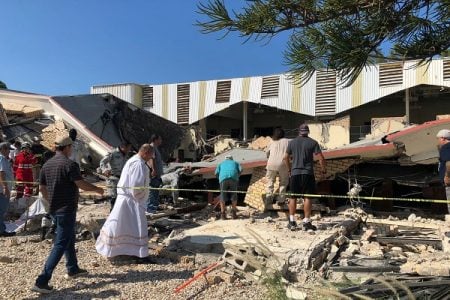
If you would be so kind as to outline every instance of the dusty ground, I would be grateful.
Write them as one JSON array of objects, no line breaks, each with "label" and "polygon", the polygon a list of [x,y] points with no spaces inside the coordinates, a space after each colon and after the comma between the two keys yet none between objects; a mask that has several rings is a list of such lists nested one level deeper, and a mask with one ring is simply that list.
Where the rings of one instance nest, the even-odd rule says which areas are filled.
[{"label": "dusty ground", "polygon": [[[174,289],[193,276],[197,269],[191,264],[175,263],[163,258],[157,260],[158,264],[132,264],[120,266],[112,265],[109,261],[97,254],[94,240],[83,240],[76,243],[77,254],[80,267],[87,269],[90,274],[71,280],[67,280],[63,277],[66,271],[64,257],[57,267],[50,283],[56,290],[48,295],[42,296],[30,290],[42,269],[51,248],[50,240],[40,242],[38,234],[20,233],[16,237],[8,238],[0,238],[0,299],[174,299],[258,299],[266,299],[266,287],[242,279],[230,285],[224,282],[208,287],[204,278],[198,280],[178,294],[174,294]],[[92,204],[80,202],[77,219],[96,217],[106,217],[109,212],[109,203]]]},{"label": "dusty ground", "polygon": [[12,238],[1,238],[0,243],[0,257],[13,258],[14,262],[0,262],[0,299],[140,299],[238,299],[264,299],[266,291],[263,286],[253,285],[245,281],[239,281],[230,285],[223,282],[205,289],[206,285],[205,280],[200,280],[177,295],[173,294],[174,289],[192,276],[195,270],[192,266],[172,263],[166,260],[162,260],[157,264],[116,266],[111,265],[108,261],[97,254],[92,240],[77,242],[76,247],[80,266],[90,271],[88,275],[71,280],[64,280],[65,268],[63,259],[56,269],[51,283],[57,290],[47,296],[42,296],[29,290],[42,268],[51,246],[49,241],[39,242],[37,234]]}]

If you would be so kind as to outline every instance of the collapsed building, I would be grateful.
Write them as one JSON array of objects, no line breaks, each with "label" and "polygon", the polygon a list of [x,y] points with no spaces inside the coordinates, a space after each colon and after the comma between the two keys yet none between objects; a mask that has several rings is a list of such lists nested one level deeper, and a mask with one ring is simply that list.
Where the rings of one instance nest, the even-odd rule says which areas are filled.
[{"label": "collapsed building", "polygon": [[123,141],[128,141],[133,145],[133,149],[137,150],[141,144],[148,142],[152,134],[157,134],[163,137],[164,143],[161,147],[161,153],[165,161],[169,158],[173,150],[178,147],[185,134],[185,130],[173,123],[149,112],[140,109],[129,103],[109,94],[95,95],[57,96],[53,97],[8,90],[0,90],[0,102],[3,106],[2,130],[6,140],[18,139],[33,142],[37,136],[47,148],[52,148],[56,134],[66,133],[67,128],[75,128],[89,147],[95,163],[109,151],[118,146]]}]

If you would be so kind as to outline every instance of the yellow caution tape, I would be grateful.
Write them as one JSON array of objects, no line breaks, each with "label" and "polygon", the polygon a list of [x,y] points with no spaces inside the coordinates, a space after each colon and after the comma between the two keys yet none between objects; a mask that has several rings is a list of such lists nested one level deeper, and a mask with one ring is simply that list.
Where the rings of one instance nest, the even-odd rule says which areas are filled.
[{"label": "yellow caution tape", "polygon": [[[346,195],[338,195],[328,194],[324,195],[320,194],[316,194],[280,193],[272,193],[272,195],[283,195],[287,197],[296,198],[324,198],[347,199],[355,200],[382,201],[402,201],[407,202],[430,203],[435,203],[450,204],[450,200],[434,199],[412,198],[386,197],[362,196],[353,197]],[[219,189],[196,189],[174,188],[159,188],[147,186],[135,187],[127,187],[107,185],[106,188],[116,188],[138,190],[143,190],[147,189],[149,190],[168,191],[189,192],[212,193],[219,193],[223,192]],[[237,191],[227,190],[226,193],[248,194],[261,196],[266,193],[260,192]],[[21,184],[34,184],[38,186],[39,182],[12,181],[4,181],[2,182]]]}]

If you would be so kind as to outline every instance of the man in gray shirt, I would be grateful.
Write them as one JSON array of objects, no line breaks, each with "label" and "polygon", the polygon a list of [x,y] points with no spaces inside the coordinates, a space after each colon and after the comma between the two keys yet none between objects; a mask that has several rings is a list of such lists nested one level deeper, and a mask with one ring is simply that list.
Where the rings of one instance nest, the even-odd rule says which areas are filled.
[{"label": "man in gray shirt", "polygon": [[15,235],[15,232],[6,232],[5,230],[4,217],[9,207],[10,193],[14,181],[13,170],[11,164],[9,160],[9,153],[12,148],[8,142],[2,142],[0,145],[0,236],[6,237]]},{"label": "man in gray shirt", "polygon": [[[307,124],[302,124],[299,128],[299,136],[289,142],[284,159],[285,164],[288,168],[290,176],[290,192],[294,194],[300,194],[300,195],[289,198],[289,219],[288,228],[292,230],[297,230],[297,224],[295,220],[296,204],[296,199],[300,197],[304,198],[304,209],[303,230],[316,230],[317,228],[311,224],[311,215],[312,207],[311,198],[304,196],[300,196],[302,194],[315,194],[316,192],[314,172],[314,154],[319,155],[319,160],[321,168],[322,174],[326,174],[326,164],[318,142],[308,136],[309,134],[309,128]],[[292,165],[290,160],[292,157]]]},{"label": "man in gray shirt", "polygon": [[[154,149],[154,157],[150,159],[148,163],[151,169],[150,187],[156,188],[160,188],[162,184],[161,176],[163,175],[163,163],[160,152],[158,147],[162,144],[162,137],[156,133],[151,136],[151,144]],[[147,207],[147,213],[154,213],[158,210],[159,204],[159,190],[150,190],[148,202]]]}]

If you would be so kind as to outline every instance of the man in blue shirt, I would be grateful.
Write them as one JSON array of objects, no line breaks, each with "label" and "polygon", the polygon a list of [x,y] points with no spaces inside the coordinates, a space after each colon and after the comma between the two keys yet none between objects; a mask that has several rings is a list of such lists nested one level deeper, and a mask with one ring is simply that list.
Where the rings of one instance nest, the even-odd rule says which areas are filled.
[{"label": "man in blue shirt", "polygon": [[10,144],[6,142],[2,142],[0,145],[0,236],[6,237],[15,235],[15,232],[6,232],[5,230],[4,217],[9,207],[10,193],[14,179],[12,166],[9,160],[9,153],[11,148]]},{"label": "man in blue shirt", "polygon": [[237,220],[237,195],[236,191],[238,186],[239,176],[242,171],[242,169],[239,163],[233,160],[233,158],[231,155],[227,155],[224,161],[218,165],[215,171],[215,174],[219,179],[221,194],[220,200],[221,212],[221,219],[225,220],[226,218],[225,206],[227,199],[232,201],[232,218]]},{"label": "man in blue shirt", "polygon": [[[439,152],[439,166],[438,164],[439,177],[441,181],[444,185],[446,190],[446,197],[449,202],[450,198],[450,177],[449,179],[450,171],[450,167],[446,167],[448,162],[450,165],[450,130],[443,129],[438,132],[437,136]],[[450,212],[450,202],[447,203],[449,212]]]}]

